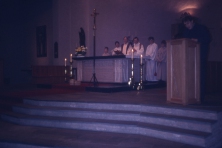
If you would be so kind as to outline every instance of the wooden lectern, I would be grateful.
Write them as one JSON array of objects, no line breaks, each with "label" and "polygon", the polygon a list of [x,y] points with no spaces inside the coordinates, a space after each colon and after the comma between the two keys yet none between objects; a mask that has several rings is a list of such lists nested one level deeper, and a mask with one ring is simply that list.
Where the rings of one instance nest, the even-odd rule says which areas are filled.
[{"label": "wooden lectern", "polygon": [[200,53],[199,44],[196,43],[198,42],[193,41],[190,39],[175,39],[177,40],[173,40],[167,41],[167,102],[181,104],[185,105],[189,104],[200,103]]}]

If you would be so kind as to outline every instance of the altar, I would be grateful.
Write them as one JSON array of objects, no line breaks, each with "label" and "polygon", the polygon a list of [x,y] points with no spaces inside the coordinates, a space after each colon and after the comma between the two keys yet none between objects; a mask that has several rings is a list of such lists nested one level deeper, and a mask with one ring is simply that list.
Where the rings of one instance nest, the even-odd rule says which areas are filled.
[{"label": "altar", "polygon": [[[120,55],[122,56],[96,56],[95,59],[95,71],[98,82],[117,83],[124,83],[128,82],[131,77],[132,69],[132,61],[130,57],[126,57],[125,55]],[[77,80],[79,81],[86,82],[90,82],[93,75],[93,63],[94,57],[75,57],[72,59],[76,60],[77,64]],[[139,83],[140,79],[140,61],[139,56],[138,58],[134,58],[134,81]],[[146,70],[143,70],[143,74],[145,74],[144,71]]]}]

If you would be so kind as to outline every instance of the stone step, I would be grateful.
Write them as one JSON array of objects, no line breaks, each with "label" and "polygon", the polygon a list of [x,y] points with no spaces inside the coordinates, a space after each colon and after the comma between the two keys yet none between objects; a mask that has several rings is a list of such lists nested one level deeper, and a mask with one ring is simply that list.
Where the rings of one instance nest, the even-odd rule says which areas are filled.
[{"label": "stone step", "polygon": [[136,104],[138,105],[130,104],[124,104],[104,103],[87,103],[83,102],[61,101],[59,101],[39,100],[25,99],[23,101],[25,104],[41,106],[56,107],[64,107],[75,108],[94,109],[98,109],[113,110],[132,111],[147,113],[153,113],[160,114],[177,116],[193,118],[198,119],[217,120],[218,118],[218,113],[215,111],[200,110],[196,109],[182,108],[170,107],[160,106],[148,105],[144,105]]},{"label": "stone step", "polygon": [[207,132],[209,133],[212,131],[211,127],[216,121],[213,120],[197,119],[192,118],[175,116],[162,114],[150,113],[145,113],[133,111],[119,111],[90,109],[67,108],[51,107],[44,107],[25,105],[15,105],[17,106],[13,106],[13,111],[19,113],[31,115],[49,116],[58,117],[67,117],[82,118],[99,119],[110,120],[129,121],[133,121],[143,123],[148,123],[173,127],[184,129]]},{"label": "stone step", "polygon": [[[106,109],[88,108],[84,108],[72,107],[68,107],[50,106],[42,106],[26,104],[17,103],[17,104],[12,105],[15,107],[21,107],[31,109],[39,109],[46,110],[44,109],[52,110],[62,110],[79,111],[97,112],[118,113],[125,113],[140,114],[145,115],[143,114],[158,116],[165,116],[170,118],[174,118],[185,119],[198,121],[203,122],[209,122],[213,123],[218,120],[214,119],[212,119],[196,118],[189,117],[183,116],[173,115],[169,114],[165,114],[149,112],[134,111],[128,110],[121,110],[123,109],[117,110]],[[215,114],[218,114],[216,111]],[[205,110],[204,112],[206,112]]]},{"label": "stone step", "polygon": [[78,118],[58,117],[40,116],[32,115],[28,115],[11,112],[1,115],[1,117],[4,120],[18,124],[24,125],[39,126],[49,127],[64,128],[72,129],[87,130],[106,132],[125,133],[132,134],[136,134],[158,138],[189,144],[199,146],[205,146],[205,139],[211,134],[204,132],[188,130],[172,127],[161,125],[131,121],[118,121],[114,120],[94,119]]}]

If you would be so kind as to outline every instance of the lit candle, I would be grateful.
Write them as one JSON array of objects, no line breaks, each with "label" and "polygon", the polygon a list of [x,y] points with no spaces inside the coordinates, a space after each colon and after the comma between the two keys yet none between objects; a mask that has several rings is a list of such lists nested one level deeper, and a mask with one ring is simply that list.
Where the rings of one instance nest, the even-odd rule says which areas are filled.
[{"label": "lit candle", "polygon": [[133,60],[133,56],[134,52],[133,54],[133,48],[132,51],[132,58]]},{"label": "lit candle", "polygon": [[70,54],[70,62],[72,62],[72,54]]},{"label": "lit candle", "polygon": [[143,62],[142,61],[143,60],[142,57],[142,53],[141,55],[141,66]]},{"label": "lit candle", "polygon": [[66,65],[66,61],[67,59],[65,57],[65,67]]}]

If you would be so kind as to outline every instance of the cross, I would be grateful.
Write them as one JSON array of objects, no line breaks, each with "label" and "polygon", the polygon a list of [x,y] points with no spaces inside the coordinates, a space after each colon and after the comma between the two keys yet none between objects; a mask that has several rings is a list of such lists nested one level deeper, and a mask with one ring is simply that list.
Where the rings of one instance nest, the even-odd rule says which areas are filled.
[{"label": "cross", "polygon": [[94,9],[93,12],[94,13],[90,15],[94,17],[93,35],[93,58],[94,56],[93,61],[93,75],[90,81],[90,83],[93,79],[93,86],[95,87],[96,86],[98,82],[96,77],[95,68],[95,52],[96,48],[95,50],[96,46],[96,37],[95,33],[96,29],[96,17],[99,13],[96,12],[96,9]]},{"label": "cross", "polygon": [[99,13],[96,12],[96,9],[93,9],[93,14],[90,15],[94,17],[94,23],[93,30],[96,30],[96,17]]}]

